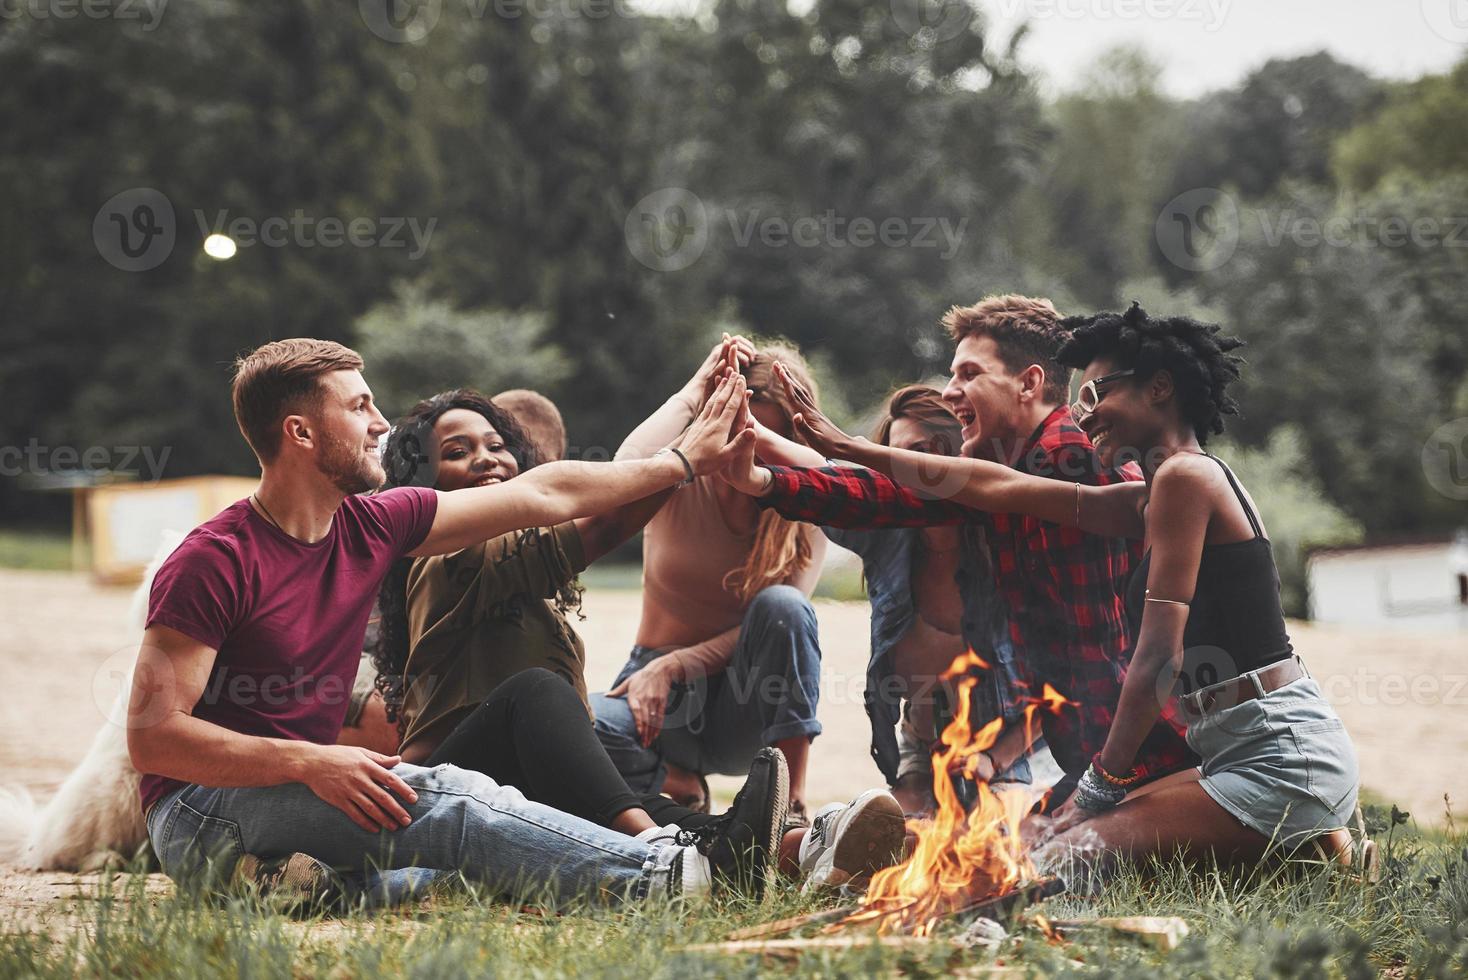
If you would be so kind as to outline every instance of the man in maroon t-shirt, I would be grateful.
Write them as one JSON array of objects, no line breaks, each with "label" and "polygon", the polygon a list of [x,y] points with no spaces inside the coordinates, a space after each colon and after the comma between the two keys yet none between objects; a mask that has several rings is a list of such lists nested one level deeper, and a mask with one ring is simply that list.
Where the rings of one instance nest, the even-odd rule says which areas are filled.
[{"label": "man in maroon t-shirt", "polygon": [[417,867],[460,871],[526,901],[547,893],[641,897],[701,893],[714,881],[762,878],[769,847],[710,849],[631,838],[537,803],[479,773],[448,766],[424,769],[366,749],[335,744],[348,704],[371,603],[390,564],[399,557],[448,553],[516,529],[549,525],[611,509],[719,469],[754,433],[729,438],[746,394],[744,379],[726,375],[677,445],[645,460],[592,464],[561,461],[534,468],[513,481],[446,493],[409,487],[363,497],[384,480],[377,446],[388,427],[361,375],[359,355],[333,342],[299,339],[269,343],[239,361],[232,391],[236,419],[262,466],[259,489],[192,532],[161,568],[155,581],[129,709],[128,744],[133,763],[144,776],[141,791],[151,841],[165,871],[177,880],[233,871],[243,854],[274,856],[302,852],[327,865],[348,869]]}]

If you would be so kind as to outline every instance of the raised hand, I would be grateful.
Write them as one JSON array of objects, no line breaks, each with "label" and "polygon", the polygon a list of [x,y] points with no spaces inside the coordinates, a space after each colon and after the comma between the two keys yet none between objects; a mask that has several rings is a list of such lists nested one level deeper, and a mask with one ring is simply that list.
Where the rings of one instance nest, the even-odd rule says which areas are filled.
[{"label": "raised hand", "polygon": [[813,448],[830,458],[841,458],[852,441],[850,437],[827,419],[816,405],[813,397],[805,387],[788,373],[783,364],[776,362],[774,373],[789,395],[797,411],[792,420],[795,431]]},{"label": "raised hand", "polygon": [[736,429],[735,422],[746,408],[747,385],[743,377],[724,368],[724,373],[698,416],[678,440],[678,445],[697,476],[721,471],[735,455],[746,447],[752,451],[756,436],[752,429]]},{"label": "raised hand", "polygon": [[715,345],[685,386],[684,393],[691,406],[696,406],[695,412],[705,403],[724,372],[724,367],[730,367],[737,373],[752,361],[756,351],[752,342],[741,336],[724,333],[721,342]]},{"label": "raised hand", "polygon": [[[746,390],[741,409],[737,415],[731,435],[731,439],[744,429],[757,429],[757,423],[750,408],[752,394]],[[739,348],[731,341],[726,347],[726,361],[727,373],[734,374],[740,373],[741,364],[737,357]]]},{"label": "raised hand", "polygon": [[[771,474],[768,469],[756,463],[755,455],[757,439],[748,439],[747,443],[740,444],[718,475],[739,492],[752,496],[763,496],[771,482]],[[746,393],[743,415],[749,416],[745,433],[752,433],[756,431],[754,422],[748,408],[748,397]]]}]

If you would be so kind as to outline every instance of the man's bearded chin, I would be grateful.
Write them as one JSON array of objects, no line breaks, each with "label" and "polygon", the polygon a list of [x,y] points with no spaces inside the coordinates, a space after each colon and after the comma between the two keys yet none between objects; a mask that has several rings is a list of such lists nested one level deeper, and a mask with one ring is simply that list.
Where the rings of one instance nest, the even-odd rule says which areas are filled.
[{"label": "man's bearded chin", "polygon": [[347,442],[328,442],[319,465],[320,470],[341,493],[351,495],[368,492],[379,488],[385,480],[386,474],[380,462],[359,448],[354,449]]}]

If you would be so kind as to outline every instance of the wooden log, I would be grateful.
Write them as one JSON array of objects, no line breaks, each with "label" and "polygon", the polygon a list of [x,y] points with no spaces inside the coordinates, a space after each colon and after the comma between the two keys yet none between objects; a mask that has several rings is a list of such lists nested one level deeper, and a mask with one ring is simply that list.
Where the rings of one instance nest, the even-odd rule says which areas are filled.
[{"label": "wooden log", "polygon": [[[965,924],[981,916],[1001,921],[1010,920],[1020,910],[1028,905],[1064,891],[1064,884],[1058,877],[1039,878],[1007,893],[967,905],[943,915]],[[730,942],[776,938],[810,926],[826,926],[823,932],[830,934],[843,931],[842,921],[860,910],[860,906],[852,905],[791,917],[737,930],[727,935]],[[874,919],[862,925],[875,926],[880,920]]]},{"label": "wooden log", "polygon": [[961,922],[968,922],[982,916],[1002,923],[1010,920],[1026,906],[1065,892],[1065,884],[1059,877],[1040,877],[1011,891],[964,906],[945,915]]},{"label": "wooden log", "polygon": [[817,937],[751,940],[689,945],[681,948],[683,952],[728,954],[732,955],[797,953],[827,949],[843,949],[877,947],[905,949],[929,949],[937,945],[952,945],[944,941],[912,936],[879,936],[863,934],[855,934],[845,937]]},{"label": "wooden log", "polygon": [[806,954],[830,950],[878,948],[927,952],[935,950],[947,950],[954,976],[1025,976],[1024,971],[1014,967],[989,964],[975,964],[962,962],[970,950],[951,940],[906,936],[879,936],[858,933],[840,937],[821,937],[698,944],[682,947],[678,952],[728,956],[755,956],[788,964]]},{"label": "wooden log", "polygon": [[1134,938],[1162,951],[1173,951],[1190,932],[1187,922],[1180,917],[1128,916],[1078,920],[1050,920],[1050,926],[1061,934],[1090,931],[1102,931]]},{"label": "wooden log", "polygon": [[731,941],[742,941],[781,936],[808,926],[823,925],[841,920],[858,910],[858,906],[852,905],[790,917],[759,925],[740,929],[729,934],[727,938]]}]

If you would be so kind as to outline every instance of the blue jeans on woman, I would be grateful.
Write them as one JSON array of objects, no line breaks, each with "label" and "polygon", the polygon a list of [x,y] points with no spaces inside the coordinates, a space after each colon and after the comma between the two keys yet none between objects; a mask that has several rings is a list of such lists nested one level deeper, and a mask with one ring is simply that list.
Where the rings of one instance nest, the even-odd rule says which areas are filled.
[{"label": "blue jeans on woman", "polygon": [[[179,883],[219,884],[226,880],[243,853],[272,857],[302,851],[376,890],[390,890],[431,878],[430,871],[456,871],[514,901],[563,903],[574,898],[637,900],[679,892],[671,878],[676,846],[651,845],[527,799],[516,788],[500,785],[484,774],[450,765],[423,767],[403,763],[393,769],[418,794],[416,803],[399,800],[412,819],[407,828],[368,833],[301,783],[245,788],[210,788],[191,784],[160,799],[146,817],[149,836],[164,871]],[[377,876],[371,869],[426,869]]]},{"label": "blue jeans on woman", "polygon": [[[757,751],[779,741],[799,737],[813,738],[822,731],[816,716],[820,690],[820,650],[816,615],[805,594],[793,586],[779,585],[763,588],[746,607],[738,642],[724,671],[688,684],[673,684],[661,732],[650,747],[642,747],[627,699],[594,693],[591,697],[597,735],[630,788],[639,793],[656,793],[661,789],[668,763],[698,774],[746,775]],[[613,683],[613,688],[655,658],[671,651],[637,646]]]}]

